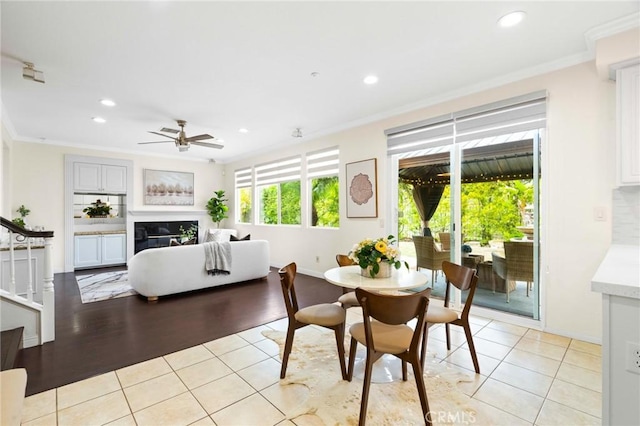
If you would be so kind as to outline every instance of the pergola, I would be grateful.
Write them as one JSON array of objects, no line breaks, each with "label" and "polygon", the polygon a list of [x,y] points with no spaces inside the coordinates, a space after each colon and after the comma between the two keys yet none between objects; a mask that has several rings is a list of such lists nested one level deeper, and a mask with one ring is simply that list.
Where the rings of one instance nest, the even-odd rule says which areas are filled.
[{"label": "pergola", "polygon": [[[473,183],[506,180],[529,179],[533,178],[534,165],[533,142],[532,138],[513,142],[479,146],[463,150],[461,166],[461,183]],[[399,160],[399,177],[402,182],[413,184],[413,197],[422,221],[425,235],[430,235],[428,223],[438,207],[443,191],[450,182],[451,171],[450,156],[449,150],[445,148],[438,152],[433,152],[423,155]]]}]

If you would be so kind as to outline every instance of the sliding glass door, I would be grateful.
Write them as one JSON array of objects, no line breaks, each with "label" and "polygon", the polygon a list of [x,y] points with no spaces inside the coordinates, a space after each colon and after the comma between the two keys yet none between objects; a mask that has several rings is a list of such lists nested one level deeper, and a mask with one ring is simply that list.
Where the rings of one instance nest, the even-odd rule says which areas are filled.
[{"label": "sliding glass door", "polygon": [[[476,305],[533,318],[539,320],[539,210],[541,170],[540,165],[541,136],[545,124],[546,96],[540,92],[387,130],[388,152],[399,178],[396,192],[394,187],[390,193],[398,195],[398,234],[408,253],[415,255],[415,268],[429,274],[434,297],[442,296],[445,282],[439,266],[442,258],[476,269],[480,281],[473,301]],[[424,243],[426,235],[431,238],[430,259],[420,252],[418,242]],[[415,204],[413,212],[410,200]]]}]

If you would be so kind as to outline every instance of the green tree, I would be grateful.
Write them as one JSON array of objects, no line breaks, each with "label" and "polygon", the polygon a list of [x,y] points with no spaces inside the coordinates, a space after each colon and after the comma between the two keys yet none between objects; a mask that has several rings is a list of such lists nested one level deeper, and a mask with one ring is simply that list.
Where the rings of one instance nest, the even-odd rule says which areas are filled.
[{"label": "green tree", "polygon": [[259,191],[260,197],[260,223],[265,224],[278,224],[278,187],[274,185],[263,187]]},{"label": "green tree", "polygon": [[239,201],[240,217],[239,221],[242,223],[251,223],[251,213],[252,209],[251,196],[251,188],[240,188],[238,191]]},{"label": "green tree", "polygon": [[[462,231],[465,241],[479,241],[484,245],[488,244],[491,239],[501,239],[506,240],[523,235],[516,228],[526,223],[526,206],[533,204],[533,180],[514,180],[512,181],[501,181],[470,183],[463,184],[461,192],[462,224]],[[420,233],[422,226],[411,193],[411,185],[399,182],[399,234],[402,238],[406,238],[415,233]],[[450,186],[446,186],[436,211],[429,222],[429,226],[434,236],[439,232],[448,232],[450,228],[451,205]]]},{"label": "green tree", "polygon": [[311,225],[322,227],[339,227],[339,180],[336,175],[331,177],[327,177],[312,179],[311,186],[312,201],[311,210]]},{"label": "green tree", "polygon": [[281,202],[281,219],[280,223],[285,224],[301,224],[301,204],[300,181],[295,181],[285,182],[280,184]]}]

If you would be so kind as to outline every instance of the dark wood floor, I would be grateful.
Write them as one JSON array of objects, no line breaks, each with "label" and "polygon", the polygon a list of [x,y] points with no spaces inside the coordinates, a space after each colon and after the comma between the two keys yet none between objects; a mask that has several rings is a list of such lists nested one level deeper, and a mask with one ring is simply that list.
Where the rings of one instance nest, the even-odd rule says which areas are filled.
[{"label": "dark wood floor", "polygon": [[[138,296],[127,297],[105,301],[82,304],[74,273],[56,274],[54,278],[56,306],[56,341],[23,350],[17,360],[17,366],[27,368],[28,378],[26,394],[31,395],[190,347],[285,317],[286,313],[277,270],[273,269],[267,279],[250,281],[211,289],[160,298],[158,303],[148,303],[145,298]],[[297,274],[296,288],[300,305],[335,301],[342,293],[340,289],[318,278]]]}]

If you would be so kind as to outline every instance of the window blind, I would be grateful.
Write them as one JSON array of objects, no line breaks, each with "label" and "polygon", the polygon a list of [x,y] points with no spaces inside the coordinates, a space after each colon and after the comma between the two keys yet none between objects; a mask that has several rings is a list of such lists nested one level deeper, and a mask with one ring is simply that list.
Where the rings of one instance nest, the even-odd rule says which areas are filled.
[{"label": "window blind", "polygon": [[299,180],[301,173],[301,156],[291,158],[263,164],[255,167],[256,186],[261,186],[290,181]]},{"label": "window blind", "polygon": [[310,178],[332,176],[338,175],[339,171],[339,150],[337,147],[326,149],[306,154],[306,159],[307,177]]},{"label": "window blind", "polygon": [[387,138],[387,152],[391,155],[414,151],[467,141],[532,130],[546,127],[546,91],[536,92],[434,118],[386,130],[385,134]]},{"label": "window blind", "polygon": [[235,188],[242,188],[251,187],[252,183],[252,171],[250,167],[246,169],[237,170],[234,172],[235,178]]}]

